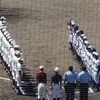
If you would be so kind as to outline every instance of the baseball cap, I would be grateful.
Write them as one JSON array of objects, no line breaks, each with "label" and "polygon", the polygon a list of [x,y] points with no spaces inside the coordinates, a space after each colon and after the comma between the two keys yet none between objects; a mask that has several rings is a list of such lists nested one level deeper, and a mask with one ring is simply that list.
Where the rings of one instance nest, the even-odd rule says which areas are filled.
[{"label": "baseball cap", "polygon": [[5,32],[7,30],[4,28],[0,31]]},{"label": "baseball cap", "polygon": [[79,27],[76,25],[74,26],[74,30],[78,30]]},{"label": "baseball cap", "polygon": [[16,51],[15,54],[16,55],[20,55],[23,54],[19,51]]},{"label": "baseball cap", "polygon": [[7,29],[5,32],[4,30],[4,35],[7,35],[8,33]]},{"label": "baseball cap", "polygon": [[5,26],[0,26],[0,29],[3,29],[4,27]]},{"label": "baseball cap", "polygon": [[96,56],[99,56],[99,53],[95,52],[91,53]]},{"label": "baseball cap", "polygon": [[75,25],[75,22],[73,21],[70,22],[72,23],[70,24]]},{"label": "baseball cap", "polygon": [[70,25],[71,23],[71,21],[67,21],[67,25]]},{"label": "baseball cap", "polygon": [[6,20],[6,19],[3,15],[0,19],[2,20]]},{"label": "baseball cap", "polygon": [[81,34],[80,38],[81,36],[82,40],[83,38],[85,35],[86,34]]},{"label": "baseball cap", "polygon": [[78,31],[82,34],[84,34],[83,30],[80,30]]},{"label": "baseball cap", "polygon": [[14,48],[20,48],[19,45],[14,45]]},{"label": "baseball cap", "polygon": [[6,38],[10,36],[9,32],[6,36]]},{"label": "baseball cap", "polygon": [[96,49],[95,48],[91,48],[92,52],[96,52]]},{"label": "baseball cap", "polygon": [[54,70],[55,72],[59,72],[59,68],[57,66]]},{"label": "baseball cap", "polygon": [[25,60],[21,57],[19,57],[18,61],[22,61]]},{"label": "baseball cap", "polygon": [[94,53],[95,56],[99,56],[99,53],[95,52]]},{"label": "baseball cap", "polygon": [[3,24],[6,24],[6,21],[2,21]]},{"label": "baseball cap", "polygon": [[91,49],[93,47],[91,46],[86,46],[86,49]]},{"label": "baseball cap", "polygon": [[88,41],[84,41],[85,46],[86,45],[89,45],[89,42]]},{"label": "baseball cap", "polygon": [[16,42],[17,41],[13,40],[12,39],[11,44],[16,43]]},{"label": "baseball cap", "polygon": [[21,57],[19,57],[18,62],[22,64],[23,64],[23,60],[25,60]]},{"label": "baseball cap", "polygon": [[69,70],[73,70],[73,66],[69,66]]},{"label": "baseball cap", "polygon": [[87,40],[87,36],[85,36],[84,35],[83,40]]},{"label": "baseball cap", "polygon": [[80,68],[83,70],[86,70],[86,66],[84,66]]},{"label": "baseball cap", "polygon": [[6,36],[6,37],[8,40],[12,38],[12,36]]},{"label": "baseball cap", "polygon": [[84,35],[86,34],[81,34],[82,37],[86,36]]},{"label": "baseball cap", "polygon": [[13,41],[12,37],[11,39],[7,40],[10,42]]},{"label": "baseball cap", "polygon": [[44,69],[44,66],[41,65],[40,67],[39,65],[39,69],[42,70]]}]

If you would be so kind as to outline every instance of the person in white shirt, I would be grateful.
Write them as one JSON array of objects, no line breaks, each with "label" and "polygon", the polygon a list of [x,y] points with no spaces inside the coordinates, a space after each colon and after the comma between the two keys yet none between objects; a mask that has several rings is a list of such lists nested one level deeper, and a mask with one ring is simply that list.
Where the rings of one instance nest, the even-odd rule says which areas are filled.
[{"label": "person in white shirt", "polygon": [[99,92],[99,85],[100,81],[99,83],[100,71],[100,63],[99,54],[97,52],[93,52],[94,57],[93,55],[94,59],[95,58],[93,69],[93,79],[95,82],[95,90],[93,91],[98,92]]}]

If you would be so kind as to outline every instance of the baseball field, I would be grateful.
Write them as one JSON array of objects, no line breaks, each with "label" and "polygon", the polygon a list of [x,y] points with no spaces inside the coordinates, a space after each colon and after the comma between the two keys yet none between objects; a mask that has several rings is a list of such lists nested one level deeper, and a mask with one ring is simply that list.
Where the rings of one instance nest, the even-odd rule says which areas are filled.
[{"label": "baseball field", "polygon": [[[68,72],[68,66],[72,65],[73,66],[75,71],[79,73],[80,71],[80,67],[75,61],[73,57],[73,56],[69,50],[68,35],[68,27],[66,22],[69,20],[74,20],[77,25],[78,25],[80,30],[83,30],[87,37],[90,44],[91,45],[95,48],[96,48],[97,52],[100,53],[100,6],[100,0],[1,0],[1,6],[0,15],[2,15],[6,17],[7,21],[7,28],[8,32],[12,35],[14,39],[21,48],[22,54],[23,59],[24,57],[24,61],[25,67],[29,70],[30,76],[31,74],[35,81],[35,74],[39,71],[39,66],[42,65],[44,66],[45,70],[44,70],[47,74],[48,79],[47,88],[48,86],[47,95],[47,100],[52,100],[52,92],[50,88],[50,80],[51,76],[54,74],[54,70],[55,66],[60,68],[60,72],[59,72],[63,77],[63,75],[67,70]],[[1,65],[0,66],[0,100],[37,100],[37,97],[31,96],[16,95],[16,94],[11,85],[11,82],[7,79],[9,79],[8,75]],[[91,90],[89,90],[89,100],[99,100],[100,98],[100,92],[91,92]],[[63,89],[61,91],[61,100],[65,100],[65,93]],[[75,100],[79,100],[79,94],[77,89],[75,95]]]}]

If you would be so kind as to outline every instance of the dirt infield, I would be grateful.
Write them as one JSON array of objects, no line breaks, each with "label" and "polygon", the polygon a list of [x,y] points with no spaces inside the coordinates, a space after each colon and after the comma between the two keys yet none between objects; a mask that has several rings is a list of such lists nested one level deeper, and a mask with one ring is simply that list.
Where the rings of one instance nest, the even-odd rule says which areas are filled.
[{"label": "dirt infield", "polygon": [[[86,34],[91,45],[96,48],[98,53],[100,53],[100,46],[99,42],[100,42],[99,36],[100,30],[99,25],[100,27],[100,13],[99,15],[100,9],[100,0],[49,0],[2,0],[1,7],[2,7],[2,11],[0,11],[1,15],[4,15],[7,19],[7,25],[8,29],[7,29],[9,32],[20,46],[23,53],[24,62],[26,66],[29,70],[31,75],[35,78],[35,73],[39,71],[38,68],[41,64],[45,66],[45,72],[47,73],[48,79],[48,89],[49,87],[50,81],[50,77],[54,74],[53,70],[57,65],[60,69],[60,74],[64,75],[64,72],[68,70],[68,65],[73,65],[75,71],[80,72],[80,66],[75,62],[71,53],[69,50],[68,35],[68,31],[66,22],[69,20],[74,20],[81,30],[83,30],[85,34]],[[37,100],[37,97],[29,96],[16,95],[14,91],[11,86],[11,82],[7,80],[1,80],[0,83],[0,100]],[[89,93],[89,100],[99,100],[100,96],[99,93]],[[8,78],[8,76],[4,69],[0,65],[0,77],[3,77]],[[61,100],[65,100],[65,94],[63,90],[62,91],[61,96]],[[76,100],[79,100],[79,95],[77,92],[75,95]],[[48,100],[51,100],[52,96],[48,94]]]}]

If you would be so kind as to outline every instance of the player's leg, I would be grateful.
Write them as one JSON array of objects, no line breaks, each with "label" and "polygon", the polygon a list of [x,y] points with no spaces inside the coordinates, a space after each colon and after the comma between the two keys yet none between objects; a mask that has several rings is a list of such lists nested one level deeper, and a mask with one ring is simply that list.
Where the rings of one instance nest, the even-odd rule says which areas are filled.
[{"label": "player's leg", "polygon": [[44,83],[41,85],[43,86],[42,89],[42,100],[45,100],[46,96],[46,84]]},{"label": "player's leg", "polygon": [[38,87],[38,100],[41,100],[41,96],[42,92],[41,94],[42,90],[42,84],[39,84]]},{"label": "player's leg", "polygon": [[56,93],[57,97],[57,100],[60,100],[60,85],[57,85],[57,89]]}]

